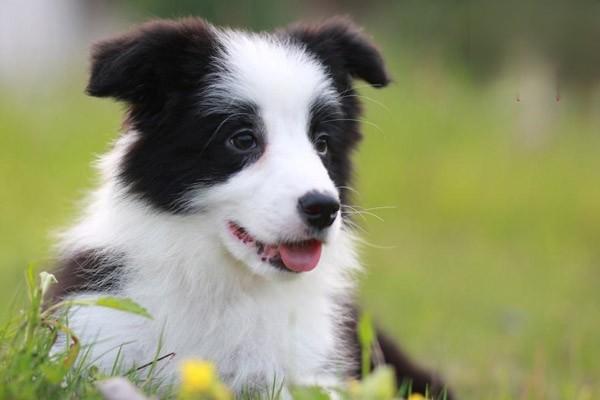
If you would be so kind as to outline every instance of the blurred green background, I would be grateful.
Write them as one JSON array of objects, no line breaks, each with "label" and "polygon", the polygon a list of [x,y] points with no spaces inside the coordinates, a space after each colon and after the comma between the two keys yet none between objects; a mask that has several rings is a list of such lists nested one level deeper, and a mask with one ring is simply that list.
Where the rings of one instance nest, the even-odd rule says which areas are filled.
[{"label": "blurred green background", "polygon": [[360,293],[366,308],[420,361],[441,371],[464,399],[589,399],[600,397],[600,79],[600,1],[557,2],[379,1],[170,1],[57,1],[35,0],[0,4],[0,289],[0,318],[6,318],[16,295],[23,288],[23,270],[30,261],[43,265],[51,256],[51,232],[76,218],[79,200],[96,181],[91,162],[106,149],[119,130],[122,107],[109,101],[84,96],[89,42],[150,17],[200,15],[216,23],[264,30],[302,18],[311,19],[339,13],[352,15],[380,44],[394,79],[392,87],[377,91],[357,83],[367,109],[364,120],[365,140],[357,157],[356,202],[366,213],[356,219],[364,231],[363,259],[367,269]]}]

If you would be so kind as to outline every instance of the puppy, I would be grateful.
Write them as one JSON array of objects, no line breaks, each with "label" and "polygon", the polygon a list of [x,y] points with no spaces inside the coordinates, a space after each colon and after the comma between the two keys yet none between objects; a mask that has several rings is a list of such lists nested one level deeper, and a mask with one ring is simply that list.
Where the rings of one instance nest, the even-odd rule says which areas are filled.
[{"label": "puppy", "polygon": [[[50,301],[107,294],[131,298],[151,312],[151,320],[104,308],[82,308],[70,311],[69,323],[85,344],[93,344],[91,358],[109,370],[118,354],[126,365],[142,365],[152,360],[160,343],[162,354],[175,354],[170,361],[161,361],[161,374],[174,377],[179,359],[198,358],[214,361],[223,380],[235,391],[263,389],[274,383],[334,385],[358,373],[360,350],[356,337],[356,312],[352,306],[355,274],[360,268],[352,232],[342,211],[350,202],[351,155],[361,137],[359,124],[360,106],[352,81],[358,78],[377,88],[390,83],[380,53],[349,20],[336,18],[317,25],[296,25],[271,33],[254,33],[214,27],[200,18],[175,21],[151,21],[126,34],[99,43],[93,48],[89,95],[114,98],[127,105],[123,131],[109,152],[100,159],[101,184],[91,195],[82,218],[62,236],[57,269],[59,282]],[[384,360],[395,365],[399,380],[411,380],[414,391],[441,391],[441,381],[416,367],[380,333],[378,337]]]}]

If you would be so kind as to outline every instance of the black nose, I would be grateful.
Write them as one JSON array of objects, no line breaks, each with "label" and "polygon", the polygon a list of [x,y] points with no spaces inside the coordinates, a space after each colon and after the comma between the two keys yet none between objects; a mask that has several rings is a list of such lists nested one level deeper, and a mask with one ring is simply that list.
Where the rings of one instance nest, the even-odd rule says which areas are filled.
[{"label": "black nose", "polygon": [[337,216],[340,205],[337,199],[329,195],[313,191],[302,196],[298,201],[298,208],[306,223],[312,227],[319,229],[323,229],[332,225]]}]

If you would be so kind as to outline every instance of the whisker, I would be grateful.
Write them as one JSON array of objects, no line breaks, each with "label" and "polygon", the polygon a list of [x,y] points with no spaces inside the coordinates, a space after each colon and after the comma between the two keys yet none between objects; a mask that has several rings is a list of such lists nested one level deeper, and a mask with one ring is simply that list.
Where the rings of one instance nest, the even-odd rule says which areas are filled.
[{"label": "whisker", "polygon": [[379,210],[396,209],[399,207],[395,206],[376,206],[378,207],[365,208],[359,207],[360,210],[368,211]]},{"label": "whisker", "polygon": [[[349,214],[359,215],[364,219],[365,219],[365,215],[371,216],[377,219],[382,222],[386,222],[385,221],[382,217],[365,209],[357,209],[351,206],[346,205],[342,206],[343,210],[342,212],[351,215]],[[345,211],[344,208],[345,208],[351,211]]]},{"label": "whisker", "polygon": [[354,188],[350,186],[338,186],[336,187],[338,190],[340,189],[344,190],[342,189],[348,190],[358,195],[360,195],[360,193]]},{"label": "whisker", "polygon": [[359,213],[353,212],[347,212],[341,211],[342,215],[346,215],[350,216],[357,215],[364,221],[366,221],[366,217],[363,215]]},{"label": "whisker", "polygon": [[246,115],[249,113],[245,113],[239,112],[238,113],[234,113],[228,116],[219,124],[215,130],[211,135],[207,141],[203,148],[199,154],[199,158],[203,154],[219,132],[221,128],[225,125],[226,122],[235,117]]},{"label": "whisker", "polygon": [[[329,107],[329,103],[319,103],[312,111],[313,114],[317,114],[327,107]],[[336,104],[333,114],[341,116],[343,115],[343,113],[339,106],[339,105]]]},{"label": "whisker", "polygon": [[348,94],[340,96],[341,98],[354,97],[361,99],[367,100],[380,107],[384,110],[389,113],[391,113],[391,109],[381,102],[378,101],[368,96],[363,95],[356,93],[354,94]]},{"label": "whisker", "polygon": [[357,230],[360,230],[361,232],[366,234],[367,232],[367,231],[364,227],[352,220],[346,219],[348,220],[344,220],[344,224],[346,224],[349,228]]},{"label": "whisker", "polygon": [[369,84],[363,83],[365,84],[356,84],[342,92],[340,93],[343,95],[349,92],[359,89],[367,88],[371,88],[371,85]]},{"label": "whisker", "polygon": [[397,245],[387,246],[381,245],[377,245],[366,240],[360,237],[356,237],[355,240],[360,243],[366,246],[377,249],[388,250],[392,250],[397,249]]},{"label": "whisker", "polygon": [[351,212],[342,212],[348,215],[358,215],[362,217],[364,221],[367,218],[364,216],[371,216],[374,218],[375,218],[381,222],[385,222],[385,220],[381,217],[373,213],[362,211],[355,211]]},{"label": "whisker", "polygon": [[385,135],[384,131],[376,124],[363,118],[356,119],[348,118],[339,118],[337,119],[332,119],[324,121],[323,122],[323,123],[332,122],[349,121],[362,123],[371,126],[377,130],[382,134]]}]

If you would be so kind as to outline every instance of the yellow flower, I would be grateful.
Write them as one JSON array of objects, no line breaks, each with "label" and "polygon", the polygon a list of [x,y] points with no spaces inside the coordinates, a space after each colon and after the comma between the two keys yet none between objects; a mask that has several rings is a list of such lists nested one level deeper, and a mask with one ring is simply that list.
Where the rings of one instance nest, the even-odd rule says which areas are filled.
[{"label": "yellow flower", "polygon": [[212,363],[200,360],[189,360],[183,362],[181,366],[182,384],[182,390],[186,392],[205,392],[212,388],[216,380],[215,366]]},{"label": "yellow flower", "polygon": [[231,392],[224,384],[220,383],[213,388],[213,395],[214,399],[219,400],[228,400],[232,398],[232,396]]},{"label": "yellow flower", "polygon": [[410,394],[410,397],[409,395],[408,400],[427,400],[426,397],[421,394],[417,393],[412,393],[414,394]]},{"label": "yellow flower", "polygon": [[361,390],[361,386],[359,381],[355,379],[352,379],[347,382],[347,388],[349,393],[354,397],[359,397],[360,395]]}]

